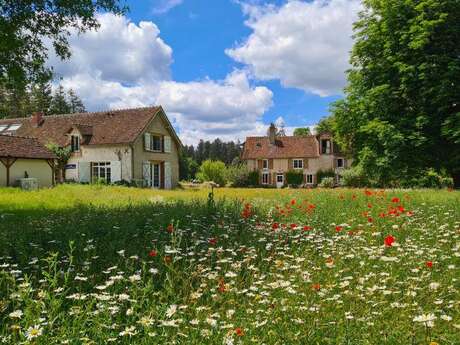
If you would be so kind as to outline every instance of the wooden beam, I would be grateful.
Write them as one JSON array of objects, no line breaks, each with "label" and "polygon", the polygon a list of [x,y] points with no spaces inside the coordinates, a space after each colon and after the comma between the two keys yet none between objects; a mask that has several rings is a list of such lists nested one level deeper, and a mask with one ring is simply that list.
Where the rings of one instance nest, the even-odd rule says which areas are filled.
[{"label": "wooden beam", "polygon": [[6,167],[6,186],[9,187],[10,185],[10,169],[12,165],[16,162],[17,158],[7,157],[5,158],[0,158],[0,162]]}]

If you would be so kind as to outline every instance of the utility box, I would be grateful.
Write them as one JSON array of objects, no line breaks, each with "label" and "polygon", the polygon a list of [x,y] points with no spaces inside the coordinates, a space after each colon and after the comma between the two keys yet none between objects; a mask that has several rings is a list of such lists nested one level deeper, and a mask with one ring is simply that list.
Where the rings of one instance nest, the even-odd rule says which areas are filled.
[{"label": "utility box", "polygon": [[37,178],[23,178],[19,179],[19,185],[21,189],[30,191],[37,190],[39,189],[39,185],[38,180]]}]

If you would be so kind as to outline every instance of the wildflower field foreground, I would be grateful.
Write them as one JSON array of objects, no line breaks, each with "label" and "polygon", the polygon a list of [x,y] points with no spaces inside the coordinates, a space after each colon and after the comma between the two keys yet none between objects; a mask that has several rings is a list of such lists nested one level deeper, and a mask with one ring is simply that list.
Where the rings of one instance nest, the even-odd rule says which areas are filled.
[{"label": "wildflower field foreground", "polygon": [[207,199],[207,191],[150,191],[125,188],[92,186],[61,186],[54,189],[35,192],[0,189],[0,343],[13,344],[373,344],[460,344],[460,194],[454,191],[350,190],[283,190],[217,189],[213,199]]}]

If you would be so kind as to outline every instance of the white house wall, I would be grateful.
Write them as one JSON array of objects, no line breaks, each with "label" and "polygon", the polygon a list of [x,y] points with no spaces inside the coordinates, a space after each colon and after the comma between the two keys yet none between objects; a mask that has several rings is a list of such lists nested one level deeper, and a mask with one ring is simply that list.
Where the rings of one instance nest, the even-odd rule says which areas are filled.
[{"label": "white house wall", "polygon": [[107,162],[120,161],[121,165],[121,176],[122,180],[130,181],[132,178],[132,148],[128,145],[104,145],[86,146],[82,145],[79,153],[75,153],[68,162],[68,165],[75,165],[75,169],[66,169],[66,179],[71,180],[78,180],[78,162]]}]

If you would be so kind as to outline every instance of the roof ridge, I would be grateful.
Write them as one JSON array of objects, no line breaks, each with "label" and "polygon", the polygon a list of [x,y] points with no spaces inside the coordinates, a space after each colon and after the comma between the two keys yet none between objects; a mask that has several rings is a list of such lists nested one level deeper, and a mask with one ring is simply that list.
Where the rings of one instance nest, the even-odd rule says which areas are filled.
[{"label": "roof ridge", "polygon": [[[43,118],[69,117],[84,116],[114,112],[134,111],[138,110],[157,109],[161,107],[161,105],[158,105],[154,106],[148,106],[140,107],[124,108],[110,109],[88,112],[74,113],[60,114],[44,115]],[[30,118],[30,116],[25,116],[27,117],[7,118],[0,118],[0,121],[4,120],[13,121],[22,121],[26,120]]]}]

